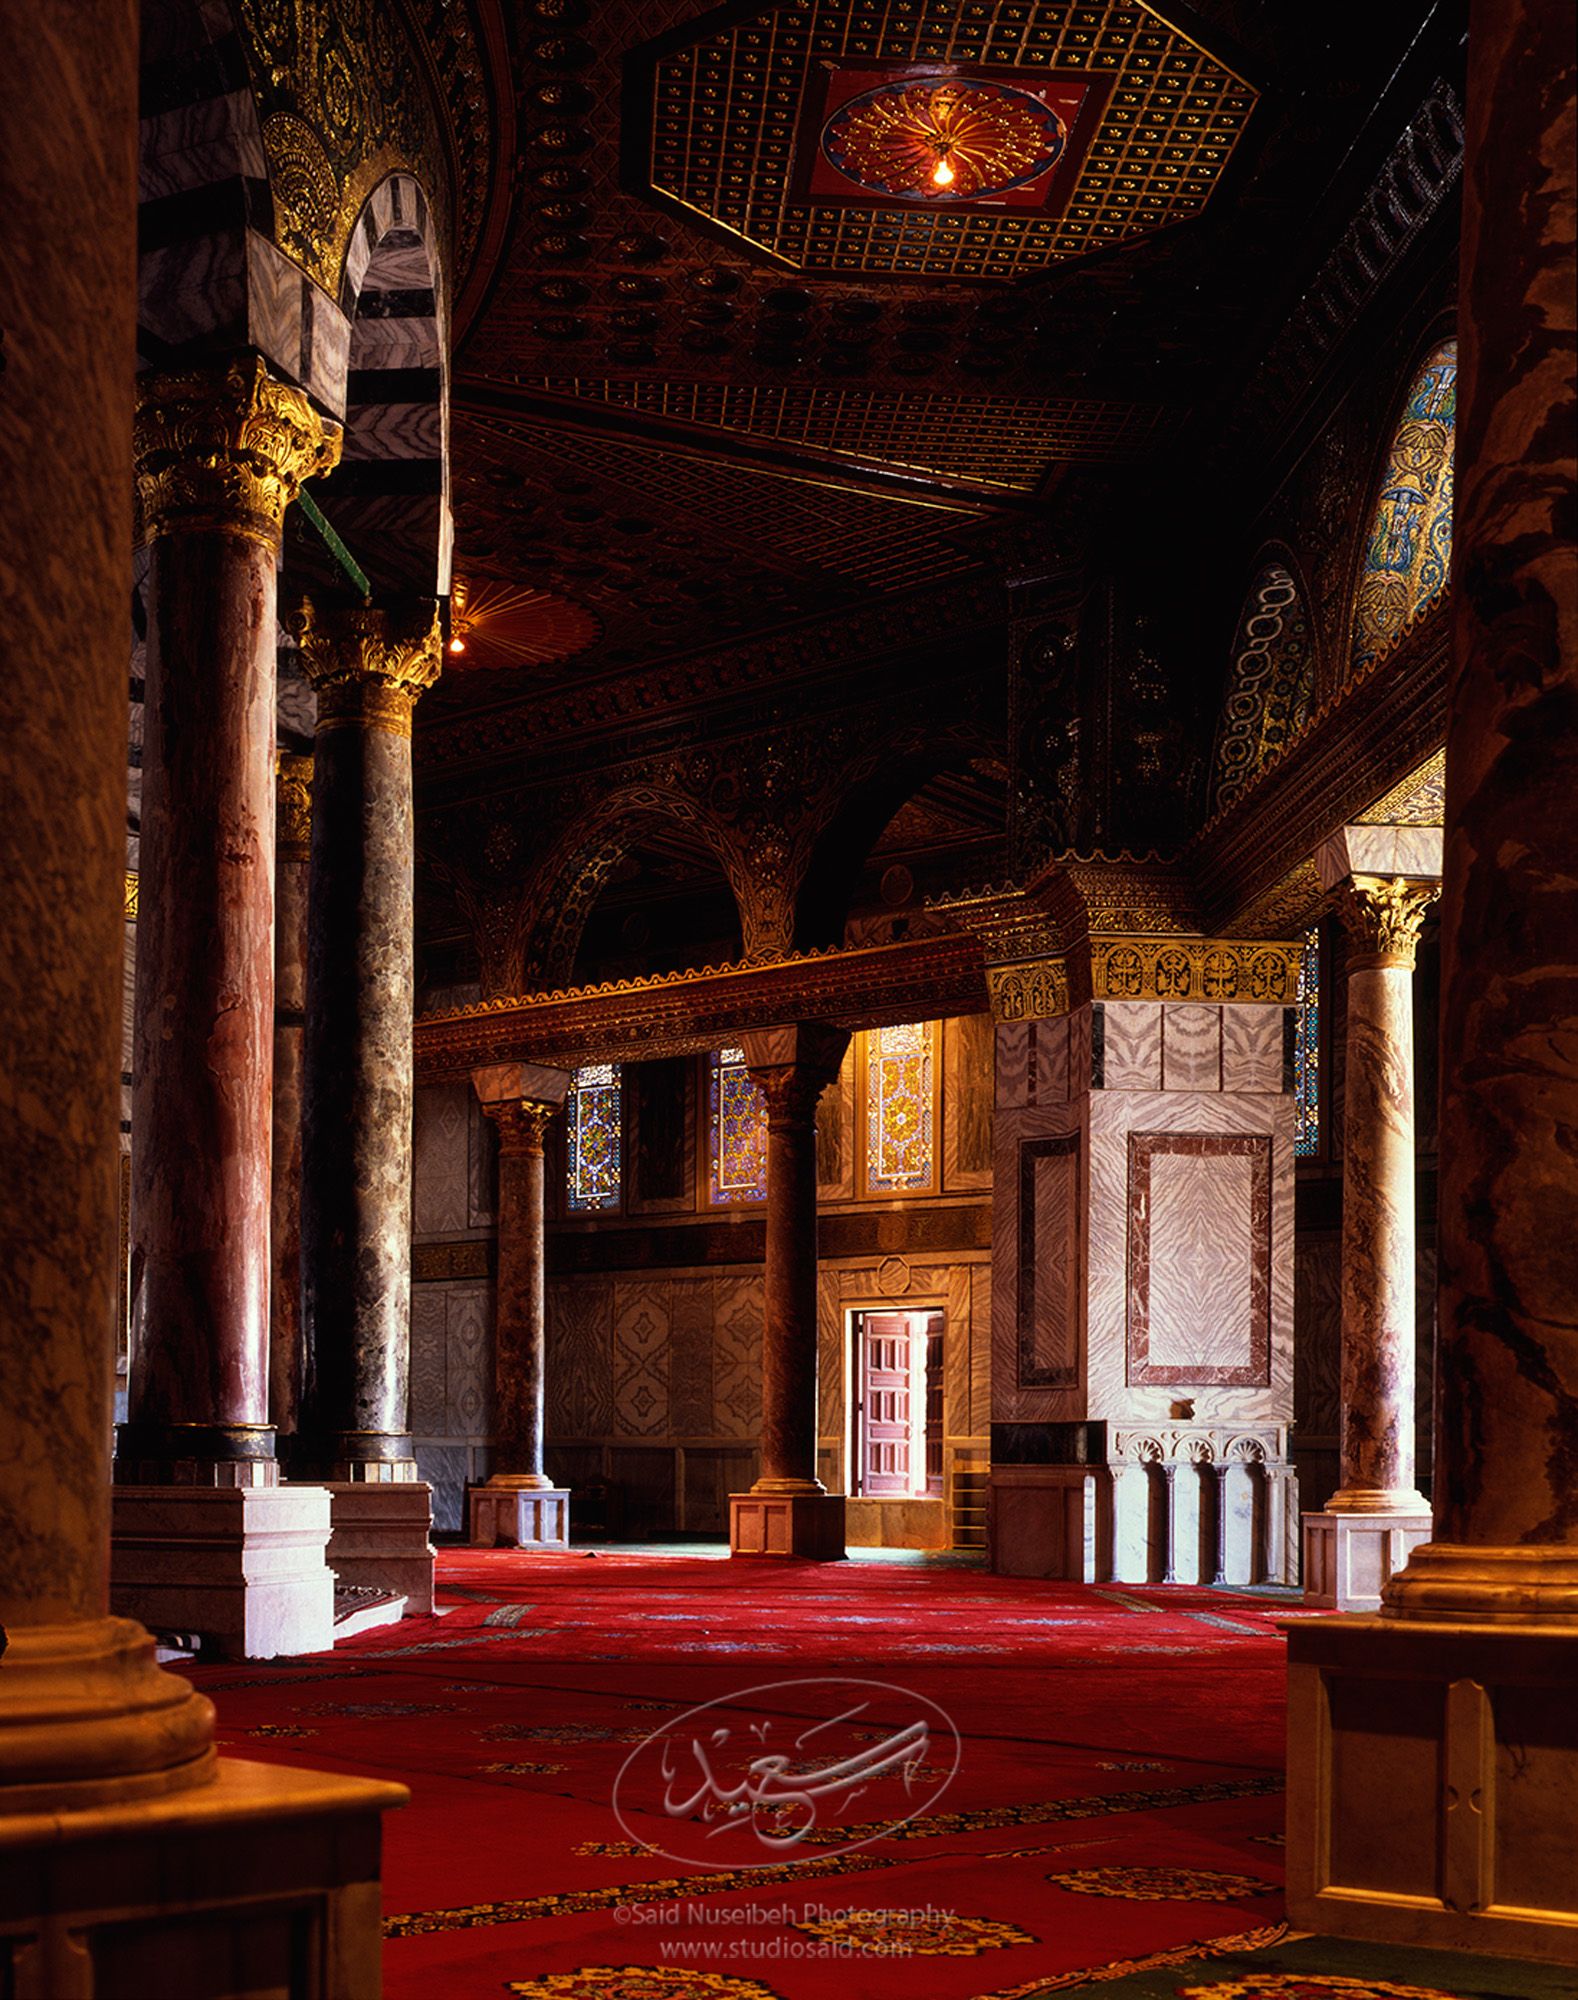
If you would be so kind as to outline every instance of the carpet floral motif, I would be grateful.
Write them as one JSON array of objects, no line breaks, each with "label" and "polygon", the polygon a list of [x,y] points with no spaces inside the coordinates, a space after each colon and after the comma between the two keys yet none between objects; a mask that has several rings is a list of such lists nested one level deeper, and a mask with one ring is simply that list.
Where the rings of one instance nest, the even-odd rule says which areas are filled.
[{"label": "carpet floral motif", "polygon": [[845,1917],[796,1923],[793,1928],[832,1943],[851,1946],[875,1955],[912,1956],[976,1956],[986,1951],[1037,1942],[1032,1935],[1012,1925],[942,1912],[931,1914],[875,1910],[854,1912]]},{"label": "carpet floral motif", "polygon": [[524,1981],[508,1983],[505,1990],[526,2000],[692,2000],[692,1996],[714,1996],[714,2000],[780,2000],[780,1996],[759,1981],[688,1969],[588,1966],[567,1974],[550,1974]]},{"label": "carpet floral motif", "polygon": [[1182,2000],[1462,2000],[1460,1996],[1438,1989],[1338,1975],[1264,1972],[1226,1981],[1177,1989]]},{"label": "carpet floral motif", "polygon": [[1121,1866],[1048,1874],[1047,1882],[1076,1894],[1153,1901],[1228,1902],[1248,1896],[1271,1893],[1277,1885],[1247,1875],[1176,1867]]},{"label": "carpet floral motif", "polygon": [[512,1761],[496,1761],[483,1764],[480,1768],[484,1773],[502,1775],[532,1775],[561,1774],[567,1771],[569,1766],[559,1763]]}]

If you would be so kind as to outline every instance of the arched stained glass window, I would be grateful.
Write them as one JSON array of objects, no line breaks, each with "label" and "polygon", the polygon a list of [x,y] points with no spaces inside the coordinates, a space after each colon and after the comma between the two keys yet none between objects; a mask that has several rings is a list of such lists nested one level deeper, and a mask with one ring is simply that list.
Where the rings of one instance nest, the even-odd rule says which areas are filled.
[{"label": "arched stained glass window", "polygon": [[767,1117],[765,1099],[748,1072],[743,1049],[727,1047],[713,1052],[710,1061],[710,1199],[714,1206],[763,1201],[766,1196]]},{"label": "arched stained glass window", "polygon": [[1262,570],[1251,590],[1239,622],[1234,655],[1214,761],[1210,807],[1213,811],[1229,804],[1265,764],[1302,731],[1308,719],[1314,687],[1315,653],[1308,616],[1294,577],[1282,564],[1270,564]]},{"label": "arched stained glass window", "polygon": [[617,1209],[621,1193],[621,1081],[619,1064],[605,1063],[585,1065],[574,1072],[567,1103],[568,1148],[568,1207],[578,1213]]},{"label": "arched stained glass window", "polygon": [[1299,970],[1294,1055],[1295,1113],[1295,1155],[1302,1157],[1315,1155],[1319,1144],[1320,1025],[1319,1010],[1320,980],[1320,939],[1318,927],[1306,932]]},{"label": "arched stained glass window", "polygon": [[1451,339],[1434,349],[1414,379],[1388,458],[1363,552],[1356,599],[1350,670],[1355,673],[1385,649],[1411,618],[1445,589],[1450,565],[1457,346]]},{"label": "arched stained glass window", "polygon": [[866,1035],[866,1185],[871,1192],[899,1192],[931,1187],[935,1178],[935,1022],[872,1029]]}]

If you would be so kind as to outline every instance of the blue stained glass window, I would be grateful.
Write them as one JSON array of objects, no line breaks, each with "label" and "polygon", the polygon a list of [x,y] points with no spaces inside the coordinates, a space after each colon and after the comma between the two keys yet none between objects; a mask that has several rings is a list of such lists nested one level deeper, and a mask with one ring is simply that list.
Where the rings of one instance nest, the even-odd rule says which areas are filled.
[{"label": "blue stained glass window", "polygon": [[1306,932],[1299,970],[1294,1061],[1295,1065],[1295,1154],[1302,1158],[1316,1154],[1319,1141],[1319,1024],[1320,948],[1318,928]]},{"label": "blue stained glass window", "polygon": [[1419,610],[1441,594],[1448,580],[1451,548],[1457,357],[1456,340],[1449,340],[1433,350],[1413,382],[1387,460],[1365,544],[1356,598],[1350,671],[1356,672],[1384,650]]},{"label": "blue stained glass window", "polygon": [[728,1047],[712,1053],[710,1067],[710,1199],[715,1206],[760,1201],[766,1198],[766,1104],[761,1092],[749,1074],[742,1048]]},{"label": "blue stained glass window", "polygon": [[621,1094],[620,1065],[607,1063],[583,1066],[575,1072],[567,1104],[569,1153],[568,1170],[568,1207],[575,1212],[604,1211],[619,1207],[621,1188]]}]

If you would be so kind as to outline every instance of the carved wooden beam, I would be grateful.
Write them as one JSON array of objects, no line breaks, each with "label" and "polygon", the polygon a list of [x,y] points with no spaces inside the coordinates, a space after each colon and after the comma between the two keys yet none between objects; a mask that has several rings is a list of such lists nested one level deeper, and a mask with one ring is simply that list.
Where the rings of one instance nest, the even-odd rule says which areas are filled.
[{"label": "carved wooden beam", "polygon": [[715,968],[550,994],[484,1002],[417,1018],[415,1037],[416,1074],[420,1083],[463,1079],[475,1068],[511,1060],[571,1067],[584,1060],[639,1059],[708,1050],[749,1028],[821,1020],[851,1029],[984,1012],[988,1003],[983,951],[978,937],[945,935],[888,944],[802,955],[764,965]]}]

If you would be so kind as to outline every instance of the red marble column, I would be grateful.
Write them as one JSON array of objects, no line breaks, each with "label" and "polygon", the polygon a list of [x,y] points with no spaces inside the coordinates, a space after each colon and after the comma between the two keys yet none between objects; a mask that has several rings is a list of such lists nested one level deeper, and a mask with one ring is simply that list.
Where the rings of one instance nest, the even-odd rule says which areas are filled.
[{"label": "red marble column", "polygon": [[277,760],[274,1074],[273,1079],[269,1411],[282,1451],[296,1432],[304,1378],[305,1355],[301,1316],[301,1129],[303,1040],[306,1004],[308,885],[313,760],[310,756],[281,751]]},{"label": "red marble column", "polygon": [[1388,1589],[1388,1609],[1403,1616],[1578,1621],[1578,1144],[1578,595],[1575,335],[1578,301],[1572,9],[1520,0],[1477,0],[1471,11],[1460,308],[1453,581],[1454,658],[1449,694],[1442,936],[1439,1402],[1435,1534]]},{"label": "red marble column", "polygon": [[[849,1038],[847,1032],[818,1023],[748,1034],[743,1040],[751,1074],[766,1099],[768,1115],[764,1331],[762,1357],[761,1469],[750,1495],[757,1509],[731,1501],[731,1543],[739,1553],[842,1554],[842,1500],[833,1501],[817,1475],[818,1381],[816,1109],[821,1093],[836,1077]],[[760,1503],[777,1499],[788,1504],[786,1545],[779,1549],[742,1544],[741,1521],[755,1522]],[[830,1510],[824,1527],[816,1509],[796,1505],[823,1500],[836,1504],[836,1549]]]},{"label": "red marble column", "polygon": [[439,674],[440,644],[435,607],[430,600],[396,610],[364,605],[321,611],[310,605],[294,620],[304,669],[317,694],[303,1106],[302,1308],[308,1358],[301,1462],[332,1482],[415,1481],[416,1470],[409,1430],[410,1241],[414,982],[412,723],[414,703]]},{"label": "red marble column", "polygon": [[268,1408],[268,1312],[272,1053],[276,576],[284,509],[306,479],[337,462],[340,435],[298,390],[282,386],[250,355],[216,369],[141,378],[135,440],[138,480],[151,551],[136,990],[132,1243],[142,1274],[133,1336],[128,1416],[118,1443],[117,1478],[131,1484],[268,1485],[278,1478]]},{"label": "red marble column", "polygon": [[[71,1852],[62,1815],[203,1783],[214,1776],[211,1703],[154,1663],[151,1637],[137,1622],[107,1615],[117,1237],[119,1092],[135,263],[136,20],[132,6],[44,1],[0,13],[0,69],[6,78],[7,114],[0,122],[0,198],[21,263],[6,300],[5,420],[0,425],[0,855],[6,889],[0,927],[0,1551],[0,1816],[5,1816],[9,1910],[25,1910],[46,1851]],[[12,1935],[5,1956],[14,1978],[46,1991],[38,1942]],[[60,1973],[75,1992],[88,1967],[60,1923]]]}]

